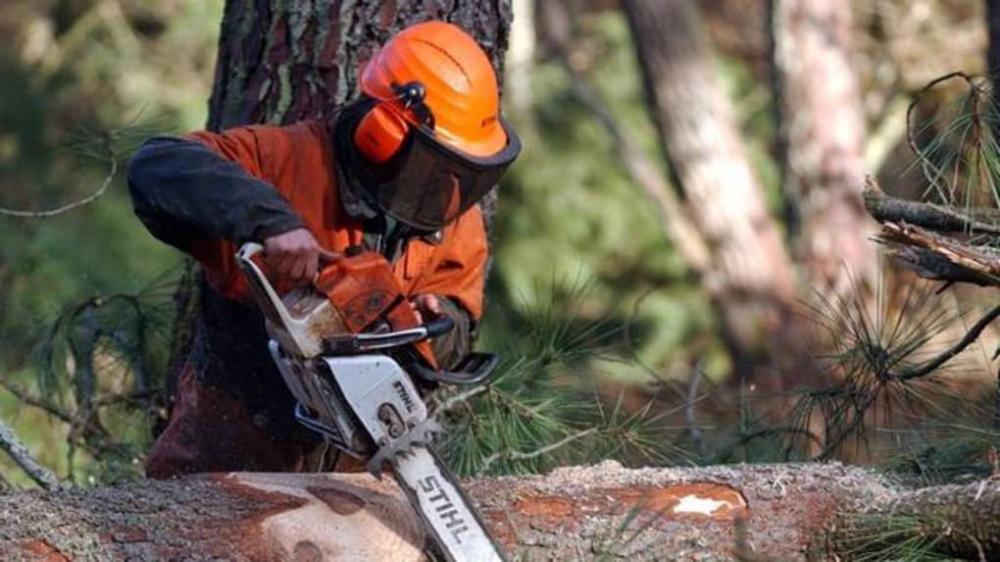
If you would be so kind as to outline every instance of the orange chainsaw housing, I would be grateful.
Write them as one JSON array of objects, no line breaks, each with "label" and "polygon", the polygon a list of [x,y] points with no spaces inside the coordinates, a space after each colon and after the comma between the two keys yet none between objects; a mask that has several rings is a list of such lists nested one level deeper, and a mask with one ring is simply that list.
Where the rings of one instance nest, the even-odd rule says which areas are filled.
[{"label": "orange chainsaw housing", "polygon": [[[346,328],[352,333],[361,333],[379,321],[388,323],[388,328],[395,331],[418,327],[420,322],[414,309],[408,300],[403,287],[393,273],[391,264],[378,252],[365,251],[354,255],[346,255],[336,260],[321,271],[314,283],[316,290],[325,295],[333,307],[341,316]],[[427,340],[414,344],[415,349],[424,360],[436,370],[437,364],[431,346]]]}]

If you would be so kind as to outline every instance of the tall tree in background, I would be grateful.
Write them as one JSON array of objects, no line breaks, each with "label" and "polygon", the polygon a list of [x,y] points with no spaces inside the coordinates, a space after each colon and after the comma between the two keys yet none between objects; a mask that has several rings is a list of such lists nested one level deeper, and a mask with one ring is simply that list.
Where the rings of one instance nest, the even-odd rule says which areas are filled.
[{"label": "tall tree in background", "polygon": [[1000,0],[986,0],[986,19],[988,35],[987,62],[987,67],[990,78],[994,83],[994,107],[998,106],[996,102],[998,98],[996,83],[1000,75]]},{"label": "tall tree in background", "polygon": [[789,314],[796,300],[796,275],[776,224],[766,207],[763,189],[755,177],[734,120],[733,109],[715,73],[712,54],[700,27],[696,3],[653,0],[627,0],[623,2],[643,74],[650,112],[656,122],[666,156],[694,223],[707,241],[712,260],[703,280],[721,313],[738,368],[753,362],[748,355],[775,348],[778,341],[784,340],[780,355],[797,356],[795,342],[788,340]]},{"label": "tall tree in background", "polygon": [[869,240],[873,225],[864,210],[861,196],[865,174],[864,149],[864,119],[860,89],[851,64],[852,3],[821,0],[771,0],[769,7],[771,16],[772,61],[778,118],[779,150],[784,177],[784,189],[789,202],[789,230],[799,258],[810,281],[821,286],[834,286],[840,294],[850,287],[848,270],[860,279],[872,279],[877,263],[874,245]]}]

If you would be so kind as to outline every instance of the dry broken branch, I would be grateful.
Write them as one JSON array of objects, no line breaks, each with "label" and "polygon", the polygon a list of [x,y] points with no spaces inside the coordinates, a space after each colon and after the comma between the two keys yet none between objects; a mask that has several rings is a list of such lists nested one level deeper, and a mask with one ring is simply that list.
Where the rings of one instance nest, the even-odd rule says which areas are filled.
[{"label": "dry broken branch", "polygon": [[924,278],[949,282],[961,282],[989,286],[1000,286],[1000,251],[988,243],[1000,235],[1000,210],[985,208],[959,209],[940,205],[904,200],[886,195],[872,178],[868,178],[865,194],[865,205],[870,215],[882,224],[882,230],[875,239],[885,246],[892,257]]},{"label": "dry broken branch", "polygon": [[111,143],[111,135],[109,132],[101,142],[101,148],[109,163],[107,174],[99,187],[93,192],[79,200],[64,204],[51,209],[43,210],[23,210],[0,207],[0,215],[19,218],[30,218],[37,219],[54,217],[87,205],[99,199],[108,189],[117,174],[119,163]]},{"label": "dry broken branch", "polygon": [[1000,252],[990,247],[973,245],[960,239],[936,233],[924,228],[903,223],[884,223],[881,233],[877,236],[877,240],[888,248],[890,255],[922,277],[934,280],[971,283],[986,286],[1000,286]]},{"label": "dry broken branch", "polygon": [[0,446],[24,471],[33,480],[45,489],[53,489],[59,487],[59,479],[53,472],[39,463],[27,448],[20,442],[12,428],[0,420]]},{"label": "dry broken branch", "polygon": [[906,200],[886,195],[870,176],[866,181],[864,197],[866,208],[871,216],[881,223],[905,223],[918,226],[938,232],[1000,234],[1000,210],[991,208],[978,208],[958,209],[940,205]]}]

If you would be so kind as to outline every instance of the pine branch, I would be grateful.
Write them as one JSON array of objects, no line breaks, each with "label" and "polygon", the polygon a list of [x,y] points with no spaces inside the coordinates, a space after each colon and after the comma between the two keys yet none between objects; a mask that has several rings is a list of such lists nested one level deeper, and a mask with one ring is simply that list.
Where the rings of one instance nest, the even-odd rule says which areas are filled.
[{"label": "pine branch", "polygon": [[[478,385],[466,391],[452,395],[445,399],[434,407],[433,415],[437,417],[456,408],[458,405],[467,403],[472,398],[488,390],[489,385]],[[436,394],[432,399],[437,400]]]},{"label": "pine branch", "polygon": [[59,487],[59,479],[51,470],[38,463],[27,448],[20,442],[12,428],[0,420],[0,449],[4,450],[24,471],[30,477],[44,489],[49,490]]},{"label": "pine branch", "polygon": [[945,351],[933,359],[913,368],[907,369],[895,375],[898,380],[905,381],[928,375],[938,369],[957,355],[977,339],[987,326],[1000,316],[1000,305],[997,305],[979,319],[961,339]]},{"label": "pine branch", "polygon": [[10,393],[21,402],[25,404],[39,409],[68,424],[72,424],[74,420],[70,414],[51,402],[35,397],[19,387],[1,378],[0,379],[0,386]]},{"label": "pine branch", "polygon": [[497,461],[503,459],[511,461],[526,460],[534,459],[550,453],[574,441],[593,434],[597,432],[599,428],[593,427],[565,437],[558,441],[533,451],[525,452],[513,450],[503,451],[492,454],[484,459],[477,475],[483,475]]},{"label": "pine branch", "polygon": [[976,232],[1000,235],[1000,210],[989,208],[956,209],[941,205],[906,200],[886,195],[874,179],[868,176],[864,196],[864,204],[869,214],[876,220],[882,223],[905,223],[941,232]]},{"label": "pine branch", "polygon": [[109,161],[109,169],[105,178],[99,188],[84,198],[47,210],[34,211],[13,209],[0,207],[0,215],[21,218],[30,218],[34,219],[51,218],[87,205],[97,200],[105,193],[117,174],[119,164],[118,159],[114,152],[111,140],[113,133],[106,133],[101,140],[102,151]]}]

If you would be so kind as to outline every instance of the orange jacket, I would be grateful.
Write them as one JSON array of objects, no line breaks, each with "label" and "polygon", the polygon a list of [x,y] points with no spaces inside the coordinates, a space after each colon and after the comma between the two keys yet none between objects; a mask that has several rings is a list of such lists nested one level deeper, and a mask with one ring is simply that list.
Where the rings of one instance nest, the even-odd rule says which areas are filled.
[{"label": "orange jacket", "polygon": [[[270,184],[287,200],[322,246],[337,253],[350,246],[362,244],[363,234],[360,221],[348,215],[339,201],[332,145],[327,126],[321,121],[305,121],[288,126],[253,126],[230,129],[222,133],[198,132],[188,136],[206,145],[226,159],[238,164],[253,176]],[[394,272],[410,296],[427,293],[450,297],[460,303],[476,321],[481,317],[483,305],[484,274],[488,251],[483,219],[478,207],[474,207],[442,231],[438,243],[417,237],[408,242],[402,255],[394,264]],[[236,244],[232,241],[212,238],[196,239],[187,250],[204,265],[208,282],[228,298],[251,302],[246,282],[234,259]]]}]

